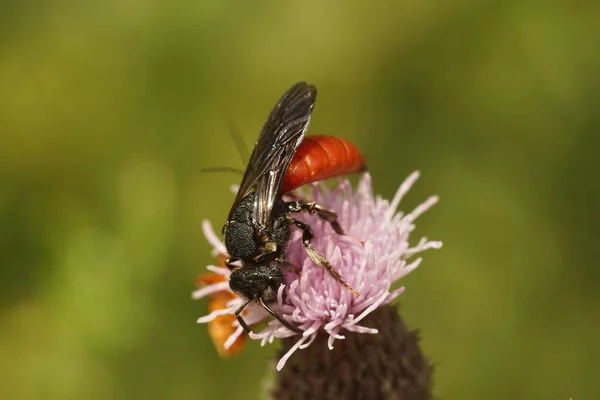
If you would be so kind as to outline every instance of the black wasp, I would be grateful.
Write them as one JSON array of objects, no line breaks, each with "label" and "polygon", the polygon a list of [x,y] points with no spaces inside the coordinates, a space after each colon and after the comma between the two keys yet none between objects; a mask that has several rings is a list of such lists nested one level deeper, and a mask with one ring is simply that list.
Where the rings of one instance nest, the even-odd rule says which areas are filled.
[{"label": "black wasp", "polygon": [[[310,246],[314,235],[310,226],[294,218],[293,213],[305,212],[317,215],[329,223],[337,234],[344,234],[335,213],[311,202],[303,201],[284,201],[281,196],[280,189],[290,163],[308,128],[317,93],[316,88],[301,81],[285,92],[270,113],[254,147],[237,194],[222,232],[229,257],[226,261],[227,267],[232,270],[229,282],[231,290],[246,300],[235,312],[235,316],[245,331],[252,332],[240,313],[251,301],[255,301],[286,327],[298,333],[303,332],[270,308],[268,304],[274,301],[279,287],[284,281],[283,269],[293,267],[285,258],[285,250],[290,237],[291,225],[301,228],[303,245],[313,263],[326,269],[333,278],[357,295],[359,294],[347,284],[326,258]],[[232,264],[241,260],[241,266]]]}]

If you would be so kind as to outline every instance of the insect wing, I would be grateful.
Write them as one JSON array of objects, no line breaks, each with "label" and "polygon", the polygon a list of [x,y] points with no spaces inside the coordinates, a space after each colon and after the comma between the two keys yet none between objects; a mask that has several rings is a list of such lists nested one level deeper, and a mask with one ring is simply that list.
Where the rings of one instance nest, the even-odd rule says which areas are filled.
[{"label": "insect wing", "polygon": [[316,98],[316,88],[304,82],[300,82],[291,87],[280,99],[269,115],[256,143],[229,215],[229,219],[243,198],[254,188],[256,192],[255,203],[253,209],[253,221],[260,231],[265,229],[268,225],[271,212],[275,199],[279,194],[279,190],[288,167],[309,126],[312,111]]}]

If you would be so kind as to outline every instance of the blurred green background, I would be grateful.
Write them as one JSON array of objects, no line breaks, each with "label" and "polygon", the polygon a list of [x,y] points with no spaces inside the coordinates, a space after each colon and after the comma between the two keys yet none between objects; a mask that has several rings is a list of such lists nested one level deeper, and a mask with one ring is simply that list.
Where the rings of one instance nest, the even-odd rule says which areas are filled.
[{"label": "blurred green background", "polygon": [[248,144],[253,143],[272,104],[294,81],[307,80],[320,89],[311,132],[341,135],[356,142],[367,153],[376,191],[388,197],[412,170],[422,170],[422,177],[402,207],[408,210],[434,192],[442,202],[419,220],[415,241],[421,235],[445,241],[443,250],[427,252],[423,265],[406,279],[401,312],[409,324],[422,330],[424,351],[437,363],[436,394],[443,399],[600,399],[598,384],[599,280],[600,179],[595,159],[600,149],[600,6],[597,2],[493,1],[254,2],[129,0],[51,1],[2,1],[0,9],[0,399],[256,399],[276,345],[263,350],[254,342],[243,354],[227,362],[218,358],[204,327],[194,321],[206,311],[206,301],[191,301],[194,277],[213,261],[200,227],[205,217],[220,228],[231,204],[230,184],[239,181],[236,175],[202,174],[199,169],[208,166],[244,167],[227,132],[227,117],[234,118]]}]

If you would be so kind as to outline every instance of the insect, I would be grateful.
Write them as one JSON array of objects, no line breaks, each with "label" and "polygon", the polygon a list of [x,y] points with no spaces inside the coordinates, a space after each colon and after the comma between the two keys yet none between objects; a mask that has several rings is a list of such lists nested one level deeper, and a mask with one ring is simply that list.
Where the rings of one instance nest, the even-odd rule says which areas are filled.
[{"label": "insect", "polygon": [[[310,246],[314,235],[310,226],[294,218],[293,214],[303,212],[315,214],[330,224],[336,233],[344,234],[334,212],[323,208],[313,202],[301,201],[283,201],[281,189],[290,190],[304,183],[315,181],[308,173],[290,173],[289,168],[308,128],[316,98],[316,88],[301,81],[287,90],[271,111],[254,147],[238,191],[222,231],[229,256],[224,262],[231,271],[229,282],[231,290],[246,300],[234,313],[239,323],[247,333],[252,332],[242,317],[242,311],[252,301],[258,303],[271,315],[287,328],[298,333],[303,332],[273,310],[268,304],[276,299],[277,291],[284,280],[283,270],[292,266],[285,258],[285,251],[293,225],[302,230],[302,242],[308,256],[315,265],[325,268],[332,277],[355,294],[359,294],[344,280],[326,258]],[[338,175],[337,169],[343,172],[364,169],[364,156],[360,162],[356,156],[350,157],[340,166],[334,157],[346,153],[336,150],[329,153],[329,162],[315,156],[319,162],[311,168],[310,157],[298,155],[299,159],[305,161],[307,171],[314,171],[321,179]],[[335,171],[326,171],[331,164],[336,167]],[[302,162],[298,160],[297,165],[300,171]],[[241,260],[241,266],[233,264]]]}]

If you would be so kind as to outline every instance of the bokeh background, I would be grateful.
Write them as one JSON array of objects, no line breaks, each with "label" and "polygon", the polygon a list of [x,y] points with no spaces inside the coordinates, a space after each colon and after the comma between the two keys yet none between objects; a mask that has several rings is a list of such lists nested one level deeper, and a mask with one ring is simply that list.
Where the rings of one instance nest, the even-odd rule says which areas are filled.
[{"label": "bokeh background", "polygon": [[404,281],[408,291],[401,297],[403,318],[422,332],[424,350],[437,365],[435,394],[444,399],[600,399],[599,376],[600,182],[596,160],[600,150],[600,7],[598,2],[496,1],[260,1],[256,2],[131,0],[47,1],[4,1],[0,10],[0,399],[257,399],[276,346],[262,349],[254,342],[235,360],[219,360],[204,327],[194,321],[206,311],[206,301],[191,301],[194,277],[213,261],[200,227],[205,217],[220,227],[233,200],[228,188],[239,176],[200,173],[202,167],[219,166],[244,167],[228,133],[227,118],[235,120],[247,144],[252,144],[272,104],[292,83],[304,79],[318,86],[319,96],[310,132],[341,135],[356,142],[367,153],[376,191],[388,197],[409,173],[418,168],[423,175],[403,206],[408,210],[435,192],[442,202],[420,219],[416,235],[445,240],[443,250],[427,252],[422,266]]}]

